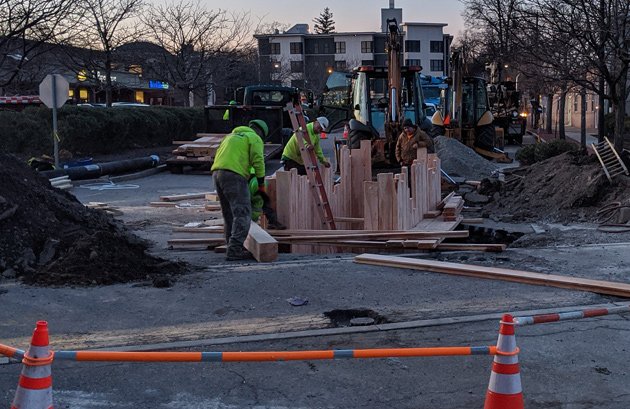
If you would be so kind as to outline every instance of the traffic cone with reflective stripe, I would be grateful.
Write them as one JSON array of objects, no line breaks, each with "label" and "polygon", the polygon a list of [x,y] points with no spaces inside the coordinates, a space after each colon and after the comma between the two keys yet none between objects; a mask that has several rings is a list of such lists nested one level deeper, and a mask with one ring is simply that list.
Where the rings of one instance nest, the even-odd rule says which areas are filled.
[{"label": "traffic cone with reflective stripe", "polygon": [[53,355],[49,348],[49,341],[47,321],[38,321],[35,329],[33,333],[31,344],[23,359],[23,367],[14,399],[10,409],[49,409],[53,408],[52,397],[52,387],[51,364],[53,360]]},{"label": "traffic cone with reflective stripe", "polygon": [[518,359],[518,349],[516,345],[513,316],[506,314],[502,317],[497,345],[497,355],[495,355],[492,370],[485,402],[484,409],[524,409],[524,404]]}]

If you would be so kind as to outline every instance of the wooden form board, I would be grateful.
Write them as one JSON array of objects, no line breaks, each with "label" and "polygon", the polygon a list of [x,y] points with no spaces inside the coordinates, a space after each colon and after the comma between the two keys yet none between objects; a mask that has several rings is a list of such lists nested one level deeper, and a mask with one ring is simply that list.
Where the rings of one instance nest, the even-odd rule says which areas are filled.
[{"label": "wooden form board", "polygon": [[354,258],[355,263],[404,268],[480,278],[493,279],[527,284],[547,286],[612,295],[630,298],[630,284],[565,276],[537,273],[524,271],[472,265],[402,257],[370,254],[362,254]]},{"label": "wooden form board", "polygon": [[252,253],[255,259],[259,262],[271,262],[277,260],[278,254],[278,242],[256,223],[255,222],[251,222],[249,233],[244,243],[244,247]]},{"label": "wooden form board", "polygon": [[[347,223],[345,227],[368,230],[409,230],[423,220],[425,214],[436,210],[436,206],[441,199],[441,176],[439,159],[433,154],[427,154],[426,148],[419,148],[418,159],[408,168],[404,167],[400,174],[386,173],[379,174],[376,181],[372,180],[371,157],[371,141],[362,141],[360,149],[350,149],[344,146],[340,153],[340,175],[339,182],[333,185],[330,169],[321,168],[322,178],[334,217],[349,220],[357,220],[362,219],[362,223]],[[279,171],[273,176],[275,202],[279,221],[290,229],[316,230],[323,229],[321,219],[312,199],[307,176],[300,176],[293,169],[291,172]],[[301,245],[292,245],[292,252],[330,253],[339,251],[339,247]]]}]

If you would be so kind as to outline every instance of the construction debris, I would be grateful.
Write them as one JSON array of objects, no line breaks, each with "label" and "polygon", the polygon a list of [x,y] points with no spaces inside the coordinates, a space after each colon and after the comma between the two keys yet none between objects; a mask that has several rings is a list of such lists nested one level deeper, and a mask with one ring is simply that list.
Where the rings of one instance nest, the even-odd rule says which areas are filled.
[{"label": "construction debris", "polygon": [[0,275],[21,278],[25,283],[41,285],[101,285],[141,280],[182,272],[183,266],[148,255],[146,251],[148,244],[126,230],[104,211],[88,208],[67,192],[53,188],[48,180],[11,155],[0,154],[0,246]]},{"label": "construction debris", "polygon": [[519,174],[512,179],[509,175],[505,183],[496,193],[488,185],[483,185],[481,192],[495,199],[483,208],[491,217],[501,221],[552,222],[590,222],[597,221],[597,209],[607,203],[624,201],[630,198],[630,179],[624,176],[619,176],[614,185],[609,184],[596,157],[573,152],[568,152],[514,171],[513,175]]}]

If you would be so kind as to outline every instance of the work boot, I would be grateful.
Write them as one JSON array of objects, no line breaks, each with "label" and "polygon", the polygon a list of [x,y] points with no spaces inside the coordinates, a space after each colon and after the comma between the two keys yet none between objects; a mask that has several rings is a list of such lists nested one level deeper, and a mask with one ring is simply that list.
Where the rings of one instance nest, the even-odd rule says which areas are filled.
[{"label": "work boot", "polygon": [[254,259],[253,255],[248,250],[243,247],[231,247],[227,249],[226,258],[227,261],[248,260]]}]

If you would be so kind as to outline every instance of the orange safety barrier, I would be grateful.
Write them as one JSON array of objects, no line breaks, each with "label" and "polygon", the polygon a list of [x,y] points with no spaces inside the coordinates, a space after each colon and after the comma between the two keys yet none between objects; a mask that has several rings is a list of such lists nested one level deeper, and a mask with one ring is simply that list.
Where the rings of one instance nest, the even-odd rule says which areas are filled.
[{"label": "orange safety barrier", "polygon": [[225,352],[130,352],[108,351],[57,351],[54,358],[62,360],[66,359],[80,361],[107,361],[130,362],[200,362],[205,361],[238,362],[305,360],[317,360],[351,358],[359,359],[376,358],[405,357],[454,356],[479,355],[496,355],[496,346],[483,346],[481,347],[437,347],[415,348],[379,349],[334,350],[288,351]]}]

